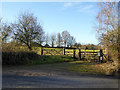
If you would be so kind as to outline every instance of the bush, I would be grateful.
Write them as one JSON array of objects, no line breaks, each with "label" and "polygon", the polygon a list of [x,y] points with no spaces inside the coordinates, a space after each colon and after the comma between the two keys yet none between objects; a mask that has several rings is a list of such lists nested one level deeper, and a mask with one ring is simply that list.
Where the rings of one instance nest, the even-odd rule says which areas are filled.
[{"label": "bush", "polygon": [[41,57],[37,54],[33,52],[2,52],[2,64],[5,65],[21,65],[28,64],[32,62],[32,60],[35,60]]},{"label": "bush", "polygon": [[5,65],[17,65],[32,64],[41,64],[56,63],[67,62],[74,61],[75,59],[71,57],[67,56],[50,56],[40,55],[40,47],[34,47],[32,51],[31,51],[25,46],[19,46],[12,43],[13,44],[4,44],[2,48],[2,64]]},{"label": "bush", "polygon": [[25,46],[19,46],[14,43],[6,43],[8,44],[3,44],[2,47],[2,64],[5,65],[19,65],[28,64],[32,62],[32,60],[39,59],[40,57],[41,56],[32,51],[28,51],[30,50]]}]

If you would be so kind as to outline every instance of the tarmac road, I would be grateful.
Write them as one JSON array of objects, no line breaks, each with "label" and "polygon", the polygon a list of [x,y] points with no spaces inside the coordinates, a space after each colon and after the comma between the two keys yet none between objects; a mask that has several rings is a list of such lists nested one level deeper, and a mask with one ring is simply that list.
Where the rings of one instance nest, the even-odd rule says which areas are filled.
[{"label": "tarmac road", "polygon": [[118,88],[118,79],[114,78],[103,77],[99,76],[77,76],[79,75],[73,76],[66,75],[64,76],[27,76],[11,75],[5,75],[5,73],[2,77],[2,87],[5,88]]}]

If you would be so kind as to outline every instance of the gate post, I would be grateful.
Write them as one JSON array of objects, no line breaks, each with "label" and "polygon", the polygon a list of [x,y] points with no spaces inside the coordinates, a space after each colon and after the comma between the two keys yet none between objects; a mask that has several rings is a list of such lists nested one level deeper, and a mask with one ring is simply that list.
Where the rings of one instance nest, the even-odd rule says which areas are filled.
[{"label": "gate post", "polygon": [[100,56],[101,64],[103,61],[103,51],[104,50],[100,49]]},{"label": "gate post", "polygon": [[65,48],[63,48],[63,55],[65,55]]},{"label": "gate post", "polygon": [[73,49],[73,58],[77,58],[75,57],[76,51],[76,49]]},{"label": "gate post", "polygon": [[78,52],[79,56],[79,60],[81,60],[81,49],[79,49],[79,54]]},{"label": "gate post", "polygon": [[82,60],[86,60],[86,46],[84,49],[84,59]]},{"label": "gate post", "polygon": [[43,55],[43,47],[41,47],[41,55]]},{"label": "gate post", "polygon": [[99,62],[101,62],[102,64],[103,60],[103,52],[101,48],[98,56],[99,56]]}]

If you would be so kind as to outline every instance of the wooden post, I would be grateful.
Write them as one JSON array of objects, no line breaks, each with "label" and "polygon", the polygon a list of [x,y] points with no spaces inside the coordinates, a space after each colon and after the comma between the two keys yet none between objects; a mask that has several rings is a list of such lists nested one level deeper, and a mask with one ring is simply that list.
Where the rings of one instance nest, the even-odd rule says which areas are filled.
[{"label": "wooden post", "polygon": [[86,60],[86,47],[84,50],[84,60]]},{"label": "wooden post", "polygon": [[63,55],[65,55],[65,48],[63,48]]},{"label": "wooden post", "polygon": [[77,58],[75,57],[76,51],[76,49],[73,49],[73,58]]},{"label": "wooden post", "polygon": [[101,48],[99,54],[100,54],[99,57],[99,62],[101,62],[102,64],[103,60],[103,52]]},{"label": "wooden post", "polygon": [[104,50],[100,49],[100,58],[101,64],[103,61],[103,51]]},{"label": "wooden post", "polygon": [[81,60],[81,49],[79,49],[79,54],[78,52],[79,56],[79,60]]},{"label": "wooden post", "polygon": [[95,56],[94,52],[95,52],[93,47],[93,55],[92,55],[94,62],[95,60]]},{"label": "wooden post", "polygon": [[41,55],[43,55],[43,47],[41,47]]}]

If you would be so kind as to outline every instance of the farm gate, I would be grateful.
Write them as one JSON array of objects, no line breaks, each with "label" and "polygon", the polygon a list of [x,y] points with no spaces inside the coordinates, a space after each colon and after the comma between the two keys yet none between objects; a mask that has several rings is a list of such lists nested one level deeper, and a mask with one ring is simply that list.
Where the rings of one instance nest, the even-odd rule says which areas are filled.
[{"label": "farm gate", "polygon": [[[50,48],[42,47],[41,50],[41,55],[64,55],[69,56],[80,59],[81,60],[87,60],[98,61],[101,59],[99,57],[101,56],[98,56],[98,52],[100,52],[100,50],[87,50],[83,49],[69,48],[56,48],[58,47]],[[102,58],[104,54],[103,53],[103,49],[101,53],[100,53],[102,56]]]}]

